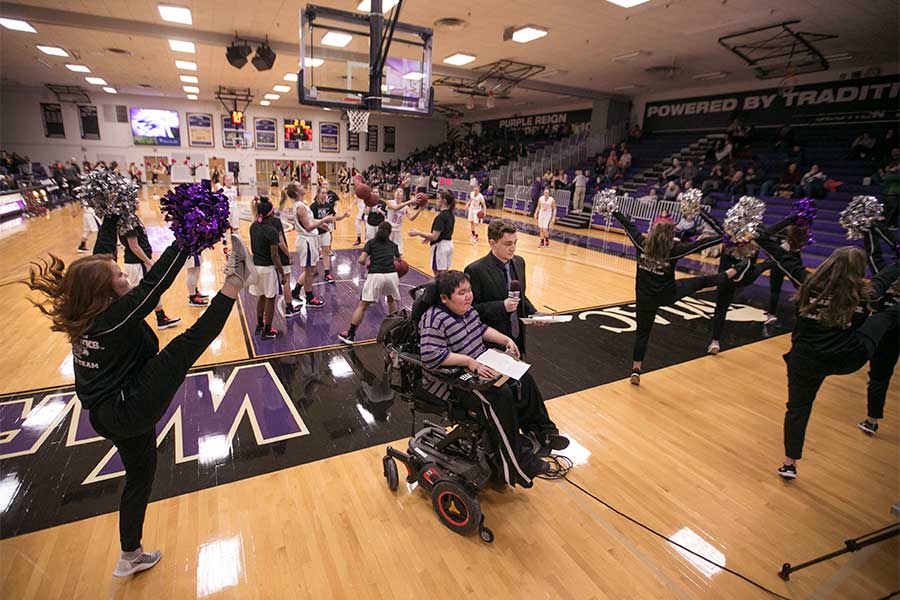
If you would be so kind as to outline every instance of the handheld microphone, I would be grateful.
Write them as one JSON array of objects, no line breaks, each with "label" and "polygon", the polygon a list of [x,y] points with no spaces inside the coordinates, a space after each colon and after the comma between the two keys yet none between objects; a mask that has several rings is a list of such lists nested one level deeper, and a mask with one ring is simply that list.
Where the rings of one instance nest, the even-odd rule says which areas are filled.
[{"label": "handheld microphone", "polygon": [[508,294],[508,298],[517,300],[520,299],[521,293],[521,284],[519,280],[511,280]]}]

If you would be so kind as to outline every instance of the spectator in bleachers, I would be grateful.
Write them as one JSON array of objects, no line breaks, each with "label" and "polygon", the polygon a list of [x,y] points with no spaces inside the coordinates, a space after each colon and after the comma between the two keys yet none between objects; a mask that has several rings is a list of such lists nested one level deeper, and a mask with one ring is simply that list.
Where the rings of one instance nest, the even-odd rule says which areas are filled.
[{"label": "spectator in bleachers", "polygon": [[633,144],[637,143],[641,140],[643,133],[642,129],[640,125],[636,123],[631,129],[629,136],[629,142]]},{"label": "spectator in bleachers", "polygon": [[757,168],[754,164],[750,163],[744,170],[744,180],[747,190],[747,194],[752,196],[757,194],[760,190],[765,180],[765,175],[761,168]]},{"label": "spectator in bleachers", "polygon": [[689,182],[693,184],[698,175],[698,171],[692,159],[688,159],[682,169],[680,180],[683,188]]},{"label": "spectator in bleachers", "polygon": [[647,194],[638,199],[642,202],[651,202],[655,204],[659,202],[659,194],[658,189],[655,185],[649,189]]},{"label": "spectator in bleachers", "polygon": [[729,179],[724,191],[733,198],[743,196],[747,194],[747,187],[743,172],[737,169]]},{"label": "spectator in bleachers", "polygon": [[813,164],[810,168],[808,172],[803,175],[800,184],[804,191],[806,198],[823,198],[826,192],[825,185],[827,177],[821,170],[818,164]]},{"label": "spectator in bleachers", "polygon": [[632,163],[632,156],[630,152],[626,146],[623,151],[619,159],[619,163],[618,163],[620,171],[624,174],[630,167]]},{"label": "spectator in bleachers", "polygon": [[615,181],[618,170],[618,160],[615,151],[611,151],[606,162],[604,174],[606,182],[612,183],[611,182]]},{"label": "spectator in bleachers", "polygon": [[716,163],[712,168],[707,176],[703,179],[703,183],[701,189],[704,195],[708,194],[711,192],[720,190],[722,188],[724,181],[724,177],[722,171],[722,167]]},{"label": "spectator in bleachers", "polygon": [[675,227],[675,237],[677,241],[689,241],[699,233],[704,223],[702,219],[698,216],[691,219],[683,215]]},{"label": "spectator in bleachers", "polygon": [[665,201],[676,201],[681,190],[678,184],[675,180],[670,180],[667,184],[664,191],[663,198],[661,198]]},{"label": "spectator in bleachers", "polygon": [[801,178],[802,177],[798,169],[798,165],[792,162],[788,164],[786,169],[782,174],[777,182],[767,181],[763,187],[762,196],[772,196],[777,184],[777,195],[789,197],[798,197],[802,190],[800,186]]},{"label": "spectator in bleachers", "polygon": [[19,166],[19,174],[28,179],[31,179],[33,174],[32,171],[32,164],[30,159],[28,155],[24,156],[20,165]]},{"label": "spectator in bleachers", "polygon": [[795,143],[787,152],[784,161],[785,167],[791,163],[795,163],[799,170],[805,166],[805,153],[799,144]]},{"label": "spectator in bleachers", "polygon": [[658,215],[651,224],[651,228],[660,222],[674,222],[670,214],[666,209],[662,209],[658,214]]},{"label": "spectator in bleachers", "polygon": [[875,149],[877,142],[876,138],[867,131],[865,131],[856,138],[852,143],[849,157],[852,159],[869,159],[873,158]]},{"label": "spectator in bleachers", "polygon": [[733,144],[730,136],[726,136],[724,140],[720,140],[717,144],[717,148],[715,152],[715,160],[720,163],[724,161],[732,158]]},{"label": "spectator in bleachers", "polygon": [[666,169],[662,172],[662,181],[667,181],[680,180],[682,176],[683,169],[679,159],[678,158],[674,158],[671,166]]}]

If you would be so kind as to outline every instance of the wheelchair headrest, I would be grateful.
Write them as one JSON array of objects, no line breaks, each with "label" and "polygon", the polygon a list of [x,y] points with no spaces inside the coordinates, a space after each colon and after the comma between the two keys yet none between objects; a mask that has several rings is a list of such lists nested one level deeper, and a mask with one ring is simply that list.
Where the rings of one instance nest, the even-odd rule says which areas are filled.
[{"label": "wheelchair headrest", "polygon": [[428,309],[440,303],[440,298],[437,292],[437,286],[435,281],[430,281],[409,291],[413,299],[413,303],[411,317],[414,323],[418,325],[421,318]]}]

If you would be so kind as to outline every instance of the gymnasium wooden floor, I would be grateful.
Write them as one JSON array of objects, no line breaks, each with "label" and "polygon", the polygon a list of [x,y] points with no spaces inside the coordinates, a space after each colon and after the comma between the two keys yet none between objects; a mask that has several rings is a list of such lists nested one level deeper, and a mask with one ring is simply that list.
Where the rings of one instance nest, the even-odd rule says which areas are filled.
[{"label": "gymnasium wooden floor", "polygon": [[[151,503],[143,537],[147,548],[161,548],[164,558],[154,570],[123,581],[110,576],[119,547],[115,512],[0,540],[0,597],[23,599],[82,598],[419,598],[766,598],[767,593],[680,550],[609,510],[565,481],[538,481],[532,490],[490,491],[481,502],[497,540],[491,546],[452,534],[437,522],[428,499],[416,488],[389,492],[380,473],[383,444]],[[781,428],[786,390],[782,356],[790,339],[783,335],[646,373],[639,389],[622,379],[549,400],[550,415],[575,443],[565,453],[575,461],[570,479],[651,528],[789,598],[881,598],[900,588],[898,539],[797,572],[787,584],[775,575],[783,562],[797,563],[842,547],[843,541],[892,523],[889,507],[900,499],[900,381],[895,377],[878,437],[868,438],[855,429],[865,410],[865,372],[828,379],[818,396],[798,480],[785,484],[774,474],[782,455]],[[528,297],[544,310],[565,311],[633,301],[633,261],[561,244],[538,250],[536,237],[520,234],[519,253],[528,261]],[[4,341],[0,395],[71,384],[69,346],[27,302],[21,285],[0,287],[0,333]],[[29,260],[51,251],[72,261],[80,235],[82,218],[67,207],[1,235],[0,283],[22,275]],[[203,365],[250,358],[237,310],[221,335],[200,361]],[[457,220],[454,266],[460,268],[487,251],[486,241],[473,247],[464,222]],[[163,299],[168,313],[193,321],[182,274]],[[200,285],[207,293],[216,290],[224,256],[217,248],[206,261]],[[427,247],[407,240],[405,254],[411,265],[428,273]],[[355,236],[351,219],[340,223],[334,247],[349,248]],[[152,202],[145,201],[141,212],[147,225],[161,224]],[[433,217],[425,213],[413,226],[427,230]],[[161,333],[161,344],[185,328],[181,327]]]}]

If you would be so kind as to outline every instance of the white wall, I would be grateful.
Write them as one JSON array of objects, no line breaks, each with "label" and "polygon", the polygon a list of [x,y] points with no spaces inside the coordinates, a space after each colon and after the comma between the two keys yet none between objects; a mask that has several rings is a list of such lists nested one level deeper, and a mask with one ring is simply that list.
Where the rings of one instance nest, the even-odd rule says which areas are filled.
[{"label": "white wall", "polygon": [[[316,107],[295,105],[288,108],[263,107],[251,104],[245,112],[247,130],[252,131],[253,117],[302,118],[313,121],[313,151],[282,149],[281,130],[277,131],[279,150],[235,150],[222,147],[221,115],[228,114],[218,102],[191,101],[165,97],[91,94],[92,102],[97,106],[101,140],[82,140],[77,107],[73,104],[62,103],[66,138],[45,138],[40,107],[40,102],[56,102],[54,95],[43,88],[12,88],[6,85],[0,95],[0,144],[8,151],[30,156],[32,161],[44,164],[73,157],[94,162],[100,159],[124,162],[123,171],[131,161],[142,165],[144,156],[163,155],[191,156],[191,162],[198,162],[197,157],[205,157],[204,164],[211,156],[241,162],[241,175],[255,173],[255,158],[344,161],[363,169],[373,163],[404,158],[416,148],[421,148],[444,141],[446,136],[446,122],[440,119],[374,113],[370,118],[370,124],[379,124],[378,149],[383,149],[384,125],[396,126],[396,153],[365,152],[366,134],[360,134],[360,151],[346,152],[346,127],[338,111],[326,111]],[[175,110],[179,112],[181,127],[181,146],[135,146],[129,123],[105,122],[104,113],[106,104]],[[215,148],[189,147],[186,117],[187,111],[213,114]],[[319,121],[340,122],[340,153],[319,152]]]},{"label": "white wall", "polygon": [[[779,87],[780,79],[770,79],[768,80],[752,80],[734,83],[709,82],[708,84],[674,91],[651,93],[636,96],[633,100],[631,122],[642,122],[646,103],[655,101],[734,93]],[[823,72],[802,75],[798,75],[795,85],[799,85],[838,81],[843,73],[860,71],[864,72],[870,67],[855,67],[851,69],[836,69]],[[898,73],[898,64],[876,65],[882,75],[889,75]]]}]

